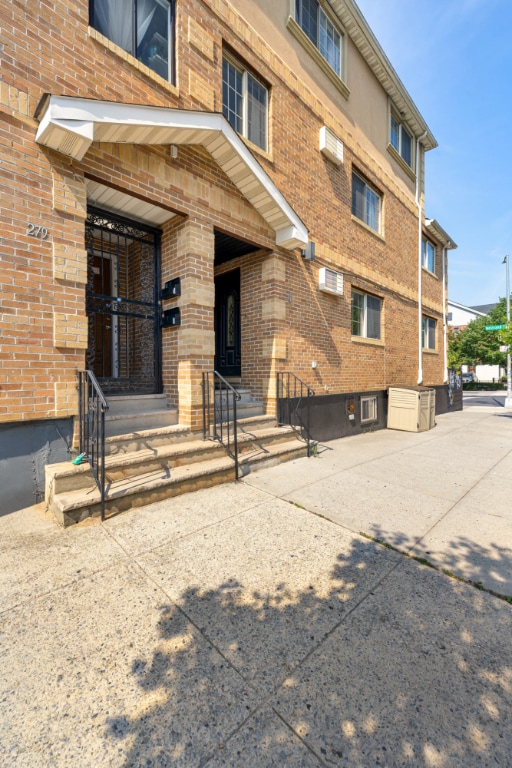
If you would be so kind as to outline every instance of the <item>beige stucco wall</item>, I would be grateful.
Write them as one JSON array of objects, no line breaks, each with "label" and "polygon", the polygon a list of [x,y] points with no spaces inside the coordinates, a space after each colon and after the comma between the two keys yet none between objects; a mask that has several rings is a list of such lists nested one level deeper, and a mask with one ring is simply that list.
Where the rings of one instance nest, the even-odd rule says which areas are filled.
[{"label": "beige stucco wall", "polygon": [[346,48],[344,80],[350,91],[348,99],[343,96],[290,32],[286,25],[287,20],[293,13],[293,0],[234,0],[230,5],[248,20],[253,29],[257,32],[290,69],[296,79],[318,96],[327,109],[331,111],[345,131],[349,132],[355,144],[361,147],[379,162],[384,170],[393,176],[407,194],[415,195],[415,181],[401,168],[387,150],[389,139],[389,104],[386,92],[349,36],[339,23],[339,29],[344,32],[343,40]]}]

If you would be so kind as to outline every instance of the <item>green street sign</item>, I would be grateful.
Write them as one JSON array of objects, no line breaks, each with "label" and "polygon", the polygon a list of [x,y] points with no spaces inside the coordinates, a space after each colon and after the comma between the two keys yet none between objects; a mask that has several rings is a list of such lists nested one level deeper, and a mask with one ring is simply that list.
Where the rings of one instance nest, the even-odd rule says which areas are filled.
[{"label": "green street sign", "polygon": [[497,324],[495,325],[489,325],[484,327],[486,331],[502,330],[506,328],[506,324]]}]

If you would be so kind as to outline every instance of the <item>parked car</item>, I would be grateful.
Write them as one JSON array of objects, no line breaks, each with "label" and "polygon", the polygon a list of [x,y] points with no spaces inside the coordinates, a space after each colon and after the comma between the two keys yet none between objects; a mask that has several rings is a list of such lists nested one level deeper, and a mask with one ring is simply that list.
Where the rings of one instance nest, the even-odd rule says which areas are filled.
[{"label": "parked car", "polygon": [[462,383],[466,383],[473,382],[477,381],[475,373],[471,372],[465,372],[467,373],[462,373]]}]

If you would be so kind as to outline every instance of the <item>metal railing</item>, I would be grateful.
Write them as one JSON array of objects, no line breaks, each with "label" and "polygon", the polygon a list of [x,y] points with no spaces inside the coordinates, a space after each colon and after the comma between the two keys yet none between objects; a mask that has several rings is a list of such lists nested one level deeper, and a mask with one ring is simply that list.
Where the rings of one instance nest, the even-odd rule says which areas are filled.
[{"label": "metal railing", "polygon": [[100,492],[101,504],[101,520],[105,520],[105,500],[106,494],[105,489],[106,485],[105,478],[105,414],[109,408],[108,403],[94,374],[89,370],[77,371],[79,398],[79,452],[89,463],[94,478]]},{"label": "metal railing", "polygon": [[312,446],[316,444],[311,438],[310,429],[310,398],[315,395],[314,390],[292,372],[278,372],[276,393],[277,399],[277,415],[279,424],[287,424],[292,427],[300,438],[307,443],[307,457],[312,455]]},{"label": "metal railing", "polygon": [[235,479],[238,479],[239,462],[238,457],[237,414],[237,403],[242,397],[233,386],[216,371],[211,372],[203,372],[202,377],[203,439],[212,438],[220,442],[234,461],[235,467]]}]

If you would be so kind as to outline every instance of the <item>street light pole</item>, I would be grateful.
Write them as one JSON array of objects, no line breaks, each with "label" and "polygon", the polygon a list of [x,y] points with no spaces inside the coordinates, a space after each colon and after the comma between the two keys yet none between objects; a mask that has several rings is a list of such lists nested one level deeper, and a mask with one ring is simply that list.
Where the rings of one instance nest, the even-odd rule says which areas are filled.
[{"label": "street light pole", "polygon": [[[505,408],[512,408],[512,387],[511,364],[511,359],[510,346],[509,344],[507,354],[507,392],[505,400]],[[509,271],[509,262],[510,258],[507,254],[502,262],[506,264],[506,300],[507,322],[507,331],[510,332],[510,294]]]}]

